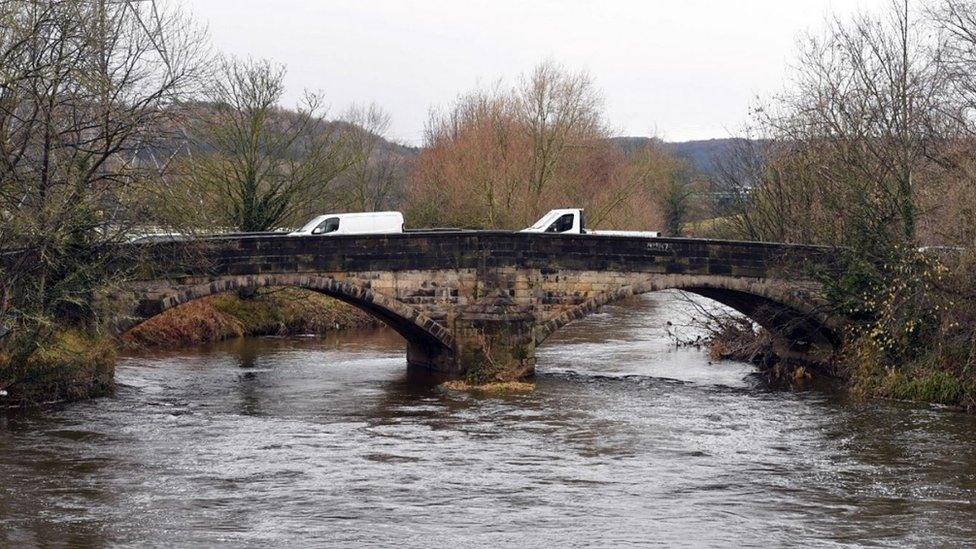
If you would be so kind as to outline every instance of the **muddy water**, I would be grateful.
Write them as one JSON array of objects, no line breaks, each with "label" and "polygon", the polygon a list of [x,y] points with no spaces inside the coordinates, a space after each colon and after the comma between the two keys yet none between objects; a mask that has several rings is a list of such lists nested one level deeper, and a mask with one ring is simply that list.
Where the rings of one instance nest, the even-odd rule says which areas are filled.
[{"label": "muddy water", "polygon": [[954,413],[892,403],[862,404],[825,392],[782,392],[765,387],[745,364],[709,362],[703,352],[690,348],[675,350],[667,333],[688,306],[665,292],[618,306],[564,329],[541,350],[535,393],[505,397],[483,397],[443,392],[425,375],[405,372],[401,339],[387,331],[348,333],[328,338],[257,339],[122,360],[117,397],[67,406],[52,413],[0,416],[0,546],[199,545],[268,546],[300,541],[302,545],[430,547],[686,545],[694,546],[871,545],[959,546],[976,544],[976,419]]}]

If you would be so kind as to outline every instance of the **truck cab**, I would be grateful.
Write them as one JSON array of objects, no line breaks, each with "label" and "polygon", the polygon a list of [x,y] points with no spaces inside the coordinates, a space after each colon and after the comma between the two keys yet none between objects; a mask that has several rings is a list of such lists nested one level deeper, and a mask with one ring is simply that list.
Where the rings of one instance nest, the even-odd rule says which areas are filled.
[{"label": "truck cab", "polygon": [[520,232],[525,232],[579,234],[586,234],[585,219],[582,209],[553,209],[541,218],[533,225]]},{"label": "truck cab", "polygon": [[609,236],[655,238],[661,235],[656,231],[601,231],[591,230],[586,227],[585,217],[582,209],[554,209],[547,213],[534,224],[520,232],[541,233],[576,234],[587,234]]}]

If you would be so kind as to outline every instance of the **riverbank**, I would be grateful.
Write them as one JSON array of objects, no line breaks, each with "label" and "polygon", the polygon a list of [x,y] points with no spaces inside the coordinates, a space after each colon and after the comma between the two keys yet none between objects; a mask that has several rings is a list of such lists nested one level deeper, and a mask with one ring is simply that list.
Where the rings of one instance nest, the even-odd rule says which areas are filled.
[{"label": "riverbank", "polygon": [[68,330],[56,333],[45,343],[25,358],[18,360],[0,353],[0,408],[29,406],[93,398],[110,394],[114,389],[116,345],[110,338],[79,330]]},{"label": "riverbank", "polygon": [[763,329],[755,330],[753,323],[744,317],[733,317],[713,319],[714,325],[707,343],[709,357],[713,360],[731,360],[748,363],[756,366],[758,372],[770,385],[798,389],[806,388],[814,384],[822,385],[824,382],[834,384],[839,382],[834,363],[819,362],[797,358],[784,358],[778,354],[772,334]]},{"label": "riverbank", "polygon": [[0,352],[0,408],[34,406],[100,397],[113,393],[116,355],[118,351],[135,352],[157,348],[180,348],[247,336],[321,334],[347,329],[376,327],[379,321],[354,307],[317,293],[295,288],[266,288],[246,298],[233,294],[210,296],[179,306],[151,319],[116,339],[92,330],[73,329],[56,332],[45,338],[27,357],[16,360]]},{"label": "riverbank", "polygon": [[249,336],[314,334],[321,335],[331,331],[355,328],[375,327],[379,324],[376,319],[352,306],[315,292],[296,288],[266,288],[258,291],[255,295],[244,298],[233,293],[205,297],[177,307],[149,320],[126,333],[122,338],[123,345],[130,350],[196,345]]},{"label": "riverbank", "polygon": [[945,406],[972,414],[976,413],[976,368],[952,368],[950,357],[945,357],[939,349],[933,349],[917,360],[904,363],[897,367],[885,367],[879,357],[871,356],[874,349],[861,340],[845,344],[829,362],[820,362],[783,358],[777,355],[771,334],[763,330],[752,330],[748,323],[736,320],[719,321],[708,342],[709,356],[715,360],[734,360],[754,364],[762,376],[773,385],[802,389],[814,384],[827,383],[862,400],[883,399]]}]

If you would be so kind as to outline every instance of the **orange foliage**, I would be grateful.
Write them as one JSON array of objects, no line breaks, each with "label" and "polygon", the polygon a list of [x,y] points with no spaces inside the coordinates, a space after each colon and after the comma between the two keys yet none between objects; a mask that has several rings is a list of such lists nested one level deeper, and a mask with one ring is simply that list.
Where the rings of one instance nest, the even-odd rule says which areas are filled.
[{"label": "orange foliage", "polygon": [[191,345],[217,341],[245,335],[241,322],[221,311],[213,304],[217,296],[209,296],[183,304],[143,323],[124,334],[122,340],[128,347],[145,348],[180,344]]},{"label": "orange foliage", "polygon": [[571,74],[550,63],[542,64],[511,91],[478,91],[462,97],[445,113],[433,114],[427,128],[425,146],[412,175],[407,195],[407,215],[410,226],[446,226],[468,228],[522,228],[530,224],[551,208],[586,207],[591,225],[612,228],[652,229],[660,227],[662,219],[656,193],[680,166],[665,150],[652,146],[627,155],[611,142],[598,94],[586,74]]}]

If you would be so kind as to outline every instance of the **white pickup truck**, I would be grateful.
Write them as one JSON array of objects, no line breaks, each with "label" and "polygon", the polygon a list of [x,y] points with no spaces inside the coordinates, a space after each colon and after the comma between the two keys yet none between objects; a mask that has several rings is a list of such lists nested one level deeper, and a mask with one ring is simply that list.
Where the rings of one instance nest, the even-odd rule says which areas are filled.
[{"label": "white pickup truck", "polygon": [[610,236],[640,237],[651,238],[661,236],[657,231],[627,231],[591,230],[586,228],[584,215],[582,209],[556,209],[550,211],[530,227],[522,230],[521,232],[570,234],[586,234]]}]

